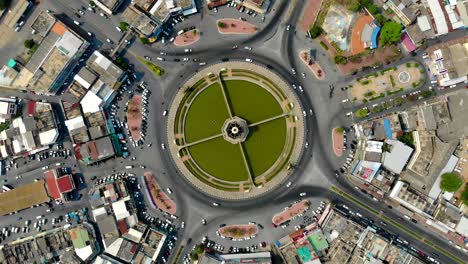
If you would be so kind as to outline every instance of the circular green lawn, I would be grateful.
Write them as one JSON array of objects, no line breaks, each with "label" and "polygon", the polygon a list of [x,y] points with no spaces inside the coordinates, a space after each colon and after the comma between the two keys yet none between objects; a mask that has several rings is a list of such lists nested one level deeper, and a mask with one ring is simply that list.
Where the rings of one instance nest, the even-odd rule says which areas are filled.
[{"label": "circular green lawn", "polygon": [[[224,89],[216,82],[199,91],[193,99],[184,117],[184,131],[185,143],[189,145],[187,149],[192,159],[200,169],[209,175],[222,181],[233,182],[241,182],[249,179],[249,172],[254,177],[260,176],[273,166],[282,153],[286,140],[287,129],[285,117],[281,117],[283,110],[280,103],[269,91],[253,82],[242,80],[227,80],[223,82]],[[232,110],[232,115],[245,120],[249,126],[249,133],[244,143],[233,144],[225,140],[221,135],[224,122],[230,117],[228,108]],[[193,141],[197,144],[190,145]]]}]

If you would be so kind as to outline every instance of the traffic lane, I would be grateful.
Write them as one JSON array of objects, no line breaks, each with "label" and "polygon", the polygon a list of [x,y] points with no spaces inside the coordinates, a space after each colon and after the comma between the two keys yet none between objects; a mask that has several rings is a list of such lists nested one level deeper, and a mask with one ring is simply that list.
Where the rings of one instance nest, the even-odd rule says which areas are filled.
[{"label": "traffic lane", "polygon": [[83,22],[80,26],[84,31],[88,31],[93,33],[105,44],[105,39],[109,38],[116,42],[122,35],[122,33],[118,32],[115,27],[119,24],[118,19],[111,17],[107,19],[99,15],[100,11],[96,8],[96,13],[86,10],[84,17],[83,15],[79,18],[75,15],[82,6],[87,7],[87,4],[85,4],[80,1],[67,0],[57,1],[51,0],[44,3],[46,8],[51,10],[58,14],[63,13],[68,16],[72,20]]},{"label": "traffic lane", "polygon": [[[440,237],[435,233],[431,231],[426,231],[428,230],[420,225],[416,224],[409,221],[399,221],[399,224],[416,233],[426,240],[447,250],[452,254],[460,258],[468,261],[468,256],[462,252],[456,249],[448,243],[446,238]],[[373,209],[379,212],[385,212],[382,214],[391,219],[397,219],[403,215],[398,213],[394,210],[389,208],[385,203],[373,201],[369,196],[365,195],[361,192],[354,190],[356,189],[348,184],[337,184],[340,188],[350,195],[365,203]],[[411,237],[411,236],[398,228],[392,226],[394,231],[398,234],[404,234],[406,238],[410,239],[414,242],[420,243],[425,245],[424,251],[431,252],[437,251],[416,238]],[[336,194],[336,198],[342,201],[346,199]],[[439,256],[444,253],[439,252]],[[347,204],[355,204],[350,202]]]},{"label": "traffic lane", "polygon": [[[442,263],[457,263],[452,259],[439,252],[432,248],[422,241],[418,240],[414,238],[408,234],[403,232],[398,228],[389,223],[384,220],[378,215],[368,213],[367,211],[357,206],[352,203],[345,204],[349,207],[354,214],[358,213],[362,215],[362,217],[357,216],[358,219],[366,220],[367,219],[372,221],[378,228],[383,230],[391,235],[395,235],[409,242],[409,244],[405,245],[407,243],[399,244],[405,247],[409,249],[410,246],[412,246],[423,251],[427,255],[431,256],[438,260]],[[395,241],[393,237],[385,237],[395,243],[400,243]],[[413,255],[418,257],[416,251]],[[342,201],[341,199],[336,201]]]},{"label": "traffic lane", "polygon": [[[243,37],[235,36],[229,38],[237,38],[233,40],[227,39],[221,39],[210,34],[210,38],[215,37],[216,41],[210,41],[210,43],[215,43],[215,45],[210,45],[206,42],[202,42],[205,37],[204,35],[199,42],[204,44],[200,45],[200,49],[194,49],[191,55],[200,55],[201,58],[203,54],[209,53],[214,49],[219,49],[220,45],[220,41],[223,42],[223,46],[227,46],[231,47],[236,44],[241,45],[248,45],[254,43],[259,42],[263,39],[271,38],[272,33],[276,33],[276,25],[281,22],[278,18],[283,14],[288,3],[287,1],[275,1],[273,8],[267,16],[263,30],[250,37],[248,37],[244,40],[239,40]],[[131,46],[131,50],[138,54],[151,54],[156,55],[161,52],[165,52],[169,45],[157,44],[155,47],[146,45],[142,45],[139,43],[135,43]],[[176,56],[183,56],[185,53],[178,51],[168,52],[167,55]],[[216,27],[211,25],[207,27],[205,33],[208,31],[218,34]],[[190,23],[191,17],[186,18],[187,23]],[[175,50],[177,48],[173,48],[171,44],[170,48]],[[204,16],[201,20],[205,20]],[[207,23],[203,23],[205,26]]]}]

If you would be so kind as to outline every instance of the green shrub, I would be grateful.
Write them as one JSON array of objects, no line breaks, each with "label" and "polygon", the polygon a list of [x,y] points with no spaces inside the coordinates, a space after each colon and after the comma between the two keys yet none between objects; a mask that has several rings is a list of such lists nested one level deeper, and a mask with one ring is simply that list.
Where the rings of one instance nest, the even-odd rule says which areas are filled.
[{"label": "green shrub", "polygon": [[145,37],[140,37],[140,42],[145,45],[148,44],[149,44],[149,39]]},{"label": "green shrub", "polygon": [[399,93],[403,91],[405,89],[401,88],[393,91],[389,91],[385,92],[388,94],[386,95],[391,95]]},{"label": "green shrub", "polygon": [[363,85],[367,85],[371,83],[373,81],[369,80],[366,80],[359,82]]},{"label": "green shrub", "polygon": [[378,73],[376,72],[372,72],[374,73],[371,73],[365,76],[365,78],[374,77],[378,77]]},{"label": "green shrub", "polygon": [[459,174],[454,172],[449,172],[451,173],[444,173],[441,177],[442,179],[440,183],[440,188],[445,191],[448,192],[454,192],[458,190],[461,186],[463,183],[463,181]]},{"label": "green shrub", "polygon": [[409,62],[407,62],[406,65],[406,67],[411,68],[412,66],[413,65]]},{"label": "green shrub", "polygon": [[226,28],[227,26],[225,23],[220,21],[221,22],[217,22],[219,23],[217,24],[219,28]]},{"label": "green shrub", "polygon": [[392,88],[393,86],[394,88],[396,84],[395,83],[393,75],[390,75],[390,80]]},{"label": "green shrub", "polygon": [[364,103],[367,103],[369,101],[366,99],[362,99],[363,104]]},{"label": "green shrub", "polygon": [[406,132],[408,133],[403,133],[400,137],[396,138],[403,143],[413,148],[414,148],[414,143],[413,134],[410,132]]},{"label": "green shrub", "polygon": [[311,37],[314,39],[318,37],[323,31],[323,29],[321,27],[317,26],[314,25],[310,30]]},{"label": "green shrub", "polygon": [[370,97],[374,95],[375,93],[375,91],[371,91],[367,92],[363,95],[366,97]]},{"label": "green shrub", "polygon": [[367,116],[369,112],[369,110],[367,109],[360,109],[356,111],[355,114],[358,118],[363,118]]},{"label": "green shrub", "polygon": [[322,47],[323,48],[326,50],[329,50],[329,47],[322,41],[320,41],[320,44]]},{"label": "green shrub", "polygon": [[335,65],[336,64],[346,64],[347,62],[347,58],[344,56],[340,55],[336,55],[334,58]]},{"label": "green shrub", "polygon": [[124,31],[126,31],[128,28],[129,24],[126,22],[122,21],[122,23],[121,21],[119,27]]}]

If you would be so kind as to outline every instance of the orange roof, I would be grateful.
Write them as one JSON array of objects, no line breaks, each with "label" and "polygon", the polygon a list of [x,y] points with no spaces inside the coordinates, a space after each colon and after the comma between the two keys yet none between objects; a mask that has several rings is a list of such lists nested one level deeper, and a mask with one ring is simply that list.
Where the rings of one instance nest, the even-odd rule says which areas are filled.
[{"label": "orange roof", "polygon": [[63,36],[67,30],[67,29],[64,24],[60,23],[61,22],[56,22],[52,28],[51,31],[59,35]]},{"label": "orange roof", "polygon": [[355,55],[365,51],[364,43],[361,40],[361,34],[365,26],[365,25],[370,24],[373,22],[373,18],[370,16],[366,14],[367,15],[360,15],[355,23],[352,33],[351,46],[352,44],[352,54]]}]

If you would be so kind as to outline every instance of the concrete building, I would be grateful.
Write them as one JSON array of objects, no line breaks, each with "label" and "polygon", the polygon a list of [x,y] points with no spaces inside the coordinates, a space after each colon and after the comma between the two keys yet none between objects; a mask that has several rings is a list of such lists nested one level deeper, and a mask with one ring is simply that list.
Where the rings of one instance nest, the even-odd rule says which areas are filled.
[{"label": "concrete building", "polygon": [[271,254],[270,252],[243,253],[235,254],[213,254],[205,252],[200,258],[198,262],[200,264],[224,264],[245,263],[249,263],[268,264],[272,263]]},{"label": "concrete building", "polygon": [[0,193],[0,201],[2,201],[0,204],[0,216],[6,215],[13,212],[20,211],[24,209],[51,201],[46,191],[43,179],[38,181],[27,184],[22,185],[17,188],[4,192]]},{"label": "concrete building", "polygon": [[123,2],[126,2],[123,0],[95,0],[94,2],[96,5],[97,6],[106,13],[110,15],[114,14],[116,12]]},{"label": "concrete building", "polygon": [[32,75],[29,80],[29,88],[40,94],[55,94],[62,86],[63,81],[68,77],[73,69],[78,65],[78,60],[90,44],[82,37],[73,31],[61,22],[56,21],[44,37],[37,50],[26,65],[24,70],[29,71]]},{"label": "concrete building", "polygon": [[47,190],[51,198],[55,200],[66,200],[64,195],[71,192],[75,189],[75,185],[71,175],[63,175],[56,169],[52,169],[44,172],[44,177],[46,184]]},{"label": "concrete building", "polygon": [[260,14],[265,14],[268,10],[270,6],[271,3],[270,0],[244,0],[242,1],[238,0],[234,0],[237,2],[247,9],[251,10]]},{"label": "concrete building", "polygon": [[409,7],[412,5],[412,1],[402,0],[389,0],[385,2],[385,5],[393,11],[404,25],[407,26],[413,23],[416,19],[416,15],[412,9]]},{"label": "concrete building", "polygon": [[389,151],[383,151],[382,164],[387,170],[396,174],[400,174],[403,170],[411,156],[414,150],[410,147],[397,140],[387,139],[385,142],[388,146],[390,148]]},{"label": "concrete building", "polygon": [[49,145],[54,144],[58,138],[59,132],[54,112],[50,104],[41,102],[29,101],[28,104],[28,116],[21,116],[13,119],[9,128],[0,132],[0,158],[15,157],[29,155],[43,150],[49,148]]},{"label": "concrete building", "polygon": [[437,76],[438,82],[440,86],[448,86],[462,82],[466,81],[468,78],[468,67],[465,66],[468,65],[468,43],[465,38],[465,42],[458,43],[442,48],[435,50],[431,55],[431,67],[433,71]]}]

